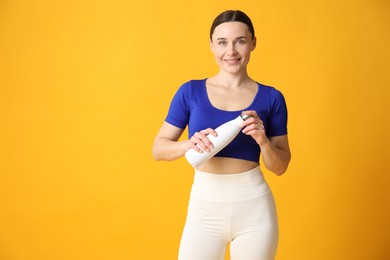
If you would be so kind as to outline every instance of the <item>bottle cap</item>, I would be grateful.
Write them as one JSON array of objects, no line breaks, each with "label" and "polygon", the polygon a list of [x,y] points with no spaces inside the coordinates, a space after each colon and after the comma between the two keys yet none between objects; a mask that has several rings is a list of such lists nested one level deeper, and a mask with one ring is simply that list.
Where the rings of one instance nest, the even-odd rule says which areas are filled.
[{"label": "bottle cap", "polygon": [[252,116],[244,114],[241,114],[240,116],[243,120],[244,121],[249,118],[252,117]]}]

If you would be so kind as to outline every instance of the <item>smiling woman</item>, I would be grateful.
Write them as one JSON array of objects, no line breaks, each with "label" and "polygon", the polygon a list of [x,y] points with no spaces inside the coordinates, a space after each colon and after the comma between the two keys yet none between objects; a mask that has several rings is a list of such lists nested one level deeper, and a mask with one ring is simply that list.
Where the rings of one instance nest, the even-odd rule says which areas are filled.
[{"label": "smiling woman", "polygon": [[[190,149],[200,153],[207,153],[213,150],[215,145],[209,140],[218,137],[217,127],[237,117],[241,114],[249,116],[242,124],[242,130],[229,144],[214,156],[195,168],[195,176],[190,199],[186,224],[182,236],[179,254],[179,260],[223,260],[226,246],[229,242],[231,259],[262,260],[274,259],[278,242],[278,224],[274,199],[269,187],[264,178],[259,166],[260,151],[266,167],[277,175],[284,174],[291,158],[287,136],[287,108],[282,94],[275,88],[263,85],[249,77],[247,69],[251,53],[256,48],[256,39],[253,26],[249,17],[241,11],[228,10],[220,14],[213,22],[210,32],[210,46],[219,67],[218,73],[206,79],[189,81],[181,86],[173,98],[168,114],[155,139],[152,153],[156,160],[175,160],[181,157]],[[188,125],[189,140],[178,141]]]},{"label": "smiling woman", "polygon": [[[288,136],[293,157],[282,177],[269,172],[261,159],[260,166],[275,198],[278,213],[279,239],[276,260],[315,259],[389,260],[390,176],[389,172],[390,112],[390,1],[382,0],[362,1],[351,0],[339,1],[209,1],[152,1],[88,0],[53,1],[49,0],[0,0],[0,260],[177,259],[178,247],[185,220],[190,187],[194,172],[183,156],[172,163],[153,162],[150,150],[157,131],[166,117],[168,104],[181,82],[200,77],[210,77],[199,81],[193,92],[180,91],[182,108],[192,107],[189,128],[191,135],[183,134],[181,139],[194,141],[199,129],[216,128],[230,114],[245,111],[279,95],[276,91],[267,97],[264,86],[243,85],[233,88],[235,81],[211,81],[218,74],[228,78],[230,74],[219,70],[210,47],[211,39],[224,23],[242,22],[251,29],[238,12],[227,12],[208,36],[213,19],[228,7],[244,10],[250,17],[255,27],[256,47],[250,54],[248,73],[252,79],[275,86],[285,96],[288,107]],[[218,177],[240,176],[243,164],[255,163],[259,146],[253,138],[240,134],[229,147],[203,165],[217,168]],[[259,112],[268,136],[275,140],[279,134],[267,118],[265,109]],[[161,155],[155,146],[156,159],[173,159],[178,148]],[[230,194],[229,185],[217,180],[225,188],[210,194]],[[210,186],[196,181],[194,195]],[[229,212],[211,208],[208,213]],[[169,124],[181,119],[169,116]],[[211,176],[197,172],[195,176]],[[266,154],[267,149],[262,147],[261,154]],[[254,214],[242,210],[248,217]],[[191,90],[187,83],[183,90]],[[227,251],[225,260],[231,259]]]},{"label": "smiling woman", "polygon": [[221,69],[234,73],[242,70],[246,71],[246,67],[249,61],[250,56],[251,52],[255,49],[256,44],[256,40],[249,31],[246,24],[239,22],[228,22],[222,24],[215,28],[210,44],[218,64]]}]

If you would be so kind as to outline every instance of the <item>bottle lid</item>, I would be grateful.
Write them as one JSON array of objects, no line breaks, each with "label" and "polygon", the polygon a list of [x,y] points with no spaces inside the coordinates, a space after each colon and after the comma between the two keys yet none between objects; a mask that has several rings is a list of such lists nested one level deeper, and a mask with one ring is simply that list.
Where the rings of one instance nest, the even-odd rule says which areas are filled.
[{"label": "bottle lid", "polygon": [[241,114],[240,116],[243,120],[244,121],[249,118],[252,117],[252,116],[244,114]]}]

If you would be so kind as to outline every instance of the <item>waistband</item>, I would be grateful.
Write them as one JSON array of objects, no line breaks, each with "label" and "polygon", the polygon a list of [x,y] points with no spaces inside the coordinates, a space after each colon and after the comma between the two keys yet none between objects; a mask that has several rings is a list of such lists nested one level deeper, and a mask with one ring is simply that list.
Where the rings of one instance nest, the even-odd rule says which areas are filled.
[{"label": "waistband", "polygon": [[191,198],[194,198],[209,201],[218,201],[222,202],[246,200],[257,198],[262,196],[270,191],[269,187],[259,167],[241,173],[227,174],[209,173],[195,170],[194,180],[191,192]]}]

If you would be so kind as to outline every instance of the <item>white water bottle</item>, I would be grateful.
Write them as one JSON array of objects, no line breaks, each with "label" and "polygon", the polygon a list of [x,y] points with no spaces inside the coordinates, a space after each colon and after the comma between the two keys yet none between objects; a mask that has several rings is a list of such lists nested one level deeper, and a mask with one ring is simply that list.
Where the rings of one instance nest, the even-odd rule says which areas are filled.
[{"label": "white water bottle", "polygon": [[204,152],[198,152],[192,148],[188,150],[185,154],[187,160],[193,167],[197,167],[203,163],[208,160],[225,147],[236,137],[242,128],[241,123],[246,120],[250,116],[242,114],[236,118],[221,125],[215,129],[217,136],[214,136],[210,134],[207,136],[213,145],[213,147],[209,152],[205,151],[198,146]]}]

